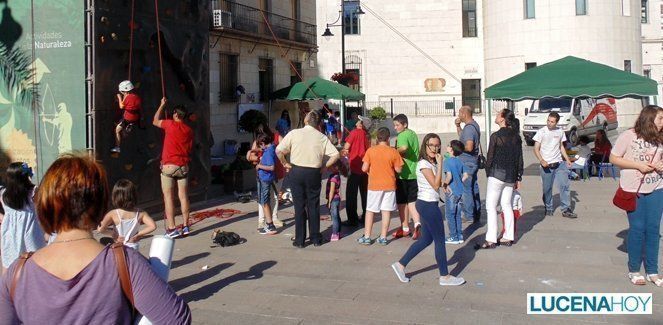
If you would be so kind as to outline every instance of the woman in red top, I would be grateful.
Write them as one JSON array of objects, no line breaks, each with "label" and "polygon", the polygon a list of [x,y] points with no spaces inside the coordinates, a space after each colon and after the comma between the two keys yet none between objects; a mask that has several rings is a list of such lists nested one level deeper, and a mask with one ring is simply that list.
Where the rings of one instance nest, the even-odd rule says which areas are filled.
[{"label": "woman in red top", "polygon": [[612,149],[612,145],[607,136],[605,130],[600,129],[596,132],[594,144],[595,144],[594,148],[590,157],[592,164],[607,163],[609,160],[610,153]]},{"label": "woman in red top", "polygon": [[[184,122],[187,116],[187,112],[185,107],[181,105],[175,106],[173,110],[172,119],[161,119],[162,112],[166,103],[165,96],[161,101],[160,105],[155,114],[153,120],[154,125],[164,130],[165,134],[161,159],[161,184],[164,200],[166,223],[166,236],[172,238],[189,235],[189,210],[188,187],[187,178],[189,170],[190,155],[192,150],[193,140],[193,129]],[[174,210],[173,189],[177,184],[177,193],[181,206],[181,210],[184,220],[182,229],[177,229],[174,220]]]}]

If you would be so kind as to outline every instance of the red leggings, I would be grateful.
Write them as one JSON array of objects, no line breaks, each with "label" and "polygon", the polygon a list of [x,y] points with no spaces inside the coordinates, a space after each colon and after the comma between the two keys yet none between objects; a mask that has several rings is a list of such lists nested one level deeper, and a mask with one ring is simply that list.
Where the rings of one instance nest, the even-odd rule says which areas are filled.
[{"label": "red leggings", "polygon": [[[520,217],[520,211],[518,210],[513,210],[514,218],[514,239],[517,238],[517,222]],[[504,213],[501,213],[500,216],[502,220],[502,229],[499,237],[501,238],[503,235],[505,231],[504,224]]]}]

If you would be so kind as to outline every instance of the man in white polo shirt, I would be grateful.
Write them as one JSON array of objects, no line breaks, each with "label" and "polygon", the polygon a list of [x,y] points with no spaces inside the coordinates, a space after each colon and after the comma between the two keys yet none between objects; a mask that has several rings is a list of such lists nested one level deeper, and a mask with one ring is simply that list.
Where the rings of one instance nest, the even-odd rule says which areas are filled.
[{"label": "man in white polo shirt", "polygon": [[566,152],[563,143],[567,140],[564,131],[557,127],[560,117],[556,111],[549,114],[547,121],[547,126],[539,129],[533,138],[535,142],[534,153],[540,163],[540,172],[542,181],[543,199],[545,210],[545,216],[552,216],[554,211],[553,202],[553,194],[552,189],[555,182],[558,184],[561,204],[562,216],[568,218],[577,218],[570,205],[570,192],[569,171],[568,167],[572,166],[572,162]]}]

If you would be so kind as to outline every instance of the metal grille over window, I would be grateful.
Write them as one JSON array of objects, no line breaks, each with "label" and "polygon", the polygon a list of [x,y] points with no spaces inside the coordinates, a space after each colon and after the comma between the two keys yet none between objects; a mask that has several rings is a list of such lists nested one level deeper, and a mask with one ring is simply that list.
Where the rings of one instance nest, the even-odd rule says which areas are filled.
[{"label": "metal grille over window", "polygon": [[476,5],[476,0],[463,0],[462,5],[462,15],[463,33],[463,37],[477,37],[477,28]]},{"label": "metal grille over window", "polygon": [[220,83],[219,99],[221,102],[236,101],[238,97],[236,93],[236,89],[238,85],[238,56],[229,54],[220,54],[219,59]]}]

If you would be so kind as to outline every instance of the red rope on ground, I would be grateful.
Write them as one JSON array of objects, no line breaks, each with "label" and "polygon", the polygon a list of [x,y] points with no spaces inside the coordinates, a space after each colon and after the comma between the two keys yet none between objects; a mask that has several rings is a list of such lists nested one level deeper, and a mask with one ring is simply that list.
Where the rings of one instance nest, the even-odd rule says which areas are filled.
[{"label": "red rope on ground", "polygon": [[[243,214],[243,212],[239,210],[231,209],[218,208],[216,209],[207,210],[196,212],[191,214],[189,220],[189,226],[194,225],[206,219],[214,217],[221,219],[228,219],[233,217],[236,215]],[[178,228],[182,228],[184,225],[180,224],[175,227]]]}]

